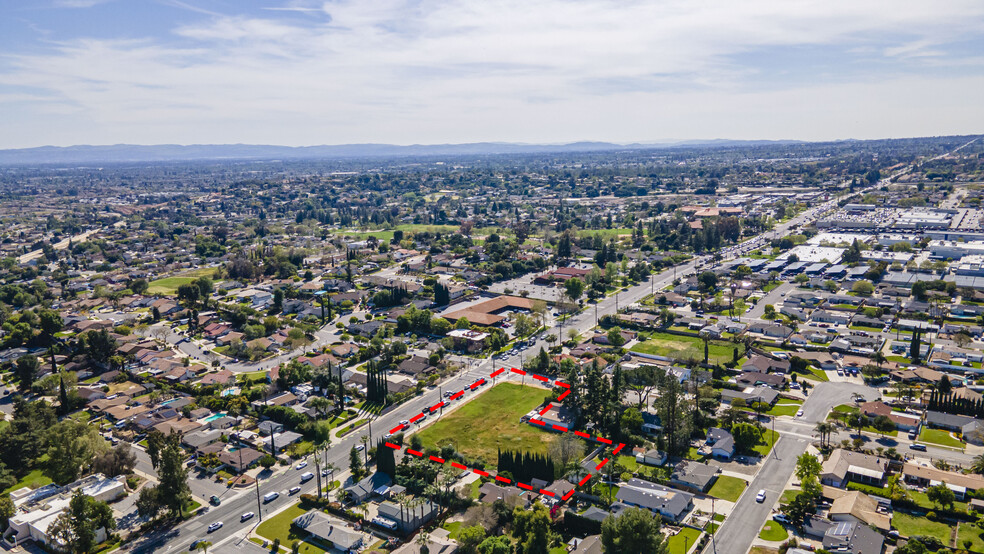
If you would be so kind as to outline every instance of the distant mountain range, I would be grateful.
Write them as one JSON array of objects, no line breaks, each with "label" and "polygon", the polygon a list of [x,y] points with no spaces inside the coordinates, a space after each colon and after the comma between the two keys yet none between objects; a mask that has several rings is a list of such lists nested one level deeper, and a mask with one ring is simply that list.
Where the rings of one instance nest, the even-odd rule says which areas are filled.
[{"label": "distant mountain range", "polygon": [[84,145],[64,147],[47,146],[33,148],[0,150],[0,165],[85,163],[156,162],[209,160],[280,160],[431,156],[558,153],[575,152],[594,152],[678,147],[779,145],[800,143],[802,141],[742,141],[718,139],[703,141],[689,141],[641,144],[621,144],[589,141],[564,144],[534,144],[483,142],[475,143],[426,145],[352,144],[293,147],[270,145],[226,144],[210,145],[131,145],[125,144],[96,146]]}]

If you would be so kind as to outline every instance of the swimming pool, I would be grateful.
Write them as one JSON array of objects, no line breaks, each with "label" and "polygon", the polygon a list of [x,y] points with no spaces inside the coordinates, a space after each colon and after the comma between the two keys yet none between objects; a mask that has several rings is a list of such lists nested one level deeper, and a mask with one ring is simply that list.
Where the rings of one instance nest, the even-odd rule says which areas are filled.
[{"label": "swimming pool", "polygon": [[207,423],[223,417],[227,414],[219,412],[221,413],[214,414],[202,420],[203,423]]}]

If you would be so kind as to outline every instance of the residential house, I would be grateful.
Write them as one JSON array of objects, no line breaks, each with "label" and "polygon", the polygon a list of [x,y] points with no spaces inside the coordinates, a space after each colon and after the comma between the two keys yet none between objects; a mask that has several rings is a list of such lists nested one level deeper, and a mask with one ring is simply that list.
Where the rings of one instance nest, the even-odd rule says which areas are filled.
[{"label": "residential house", "polygon": [[387,500],[379,504],[378,509],[378,516],[397,523],[397,529],[401,532],[407,534],[415,531],[434,518],[438,513],[440,509],[438,505],[427,500],[420,504],[414,509],[408,510],[395,502]]},{"label": "residential house", "polygon": [[694,495],[690,493],[667,487],[636,478],[632,478],[625,484],[621,486],[616,494],[617,501],[624,506],[632,506],[646,509],[659,514],[665,519],[672,522],[681,521],[692,508]]},{"label": "residential house", "polygon": [[703,453],[724,460],[731,460],[735,452],[735,444],[734,437],[726,430],[720,428],[712,427],[708,431],[705,441],[705,445],[699,450]]},{"label": "residential house", "polygon": [[684,460],[675,466],[674,470],[670,477],[670,485],[676,488],[692,491],[696,493],[706,493],[716,480],[721,470],[715,466],[688,460]]},{"label": "residential house", "polygon": [[881,506],[877,500],[860,491],[851,491],[843,489],[825,486],[822,493],[824,498],[828,499],[832,502],[828,512],[828,517],[834,522],[851,521],[873,526],[886,534],[891,528],[891,516],[887,509]]},{"label": "residential house", "polygon": [[784,388],[786,381],[785,375],[772,373],[763,373],[751,371],[746,371],[735,378],[736,383],[744,387],[765,386],[778,390]]},{"label": "residential house", "polygon": [[344,488],[345,491],[354,502],[360,503],[371,497],[377,490],[389,486],[392,482],[391,476],[381,471],[376,471],[371,475],[364,478],[360,481]]},{"label": "residential house", "polygon": [[956,499],[962,501],[968,494],[973,495],[977,490],[984,489],[984,476],[972,473],[966,474],[955,471],[945,471],[932,466],[922,465],[908,462],[903,465],[902,476],[905,482],[913,486],[926,487],[943,483],[955,493]]},{"label": "residential house", "polygon": [[973,417],[944,413],[927,409],[925,413],[925,424],[931,428],[942,429],[952,431],[962,431],[963,427],[974,420]]},{"label": "residential house", "polygon": [[637,463],[653,466],[661,466],[667,462],[667,453],[656,450],[650,450],[638,453],[635,456]]},{"label": "residential house", "polygon": [[318,510],[311,510],[292,520],[292,526],[307,532],[342,552],[357,552],[364,544],[364,535],[348,526],[347,522]]},{"label": "residential house", "polygon": [[821,480],[822,484],[844,489],[849,481],[881,487],[884,486],[889,460],[884,458],[863,453],[839,449],[835,449],[830,456],[822,465]]}]

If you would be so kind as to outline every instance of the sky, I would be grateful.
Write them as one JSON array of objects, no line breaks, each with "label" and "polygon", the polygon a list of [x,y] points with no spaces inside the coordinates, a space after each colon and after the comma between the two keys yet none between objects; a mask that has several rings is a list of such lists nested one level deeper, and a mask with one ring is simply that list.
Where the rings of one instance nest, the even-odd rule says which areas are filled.
[{"label": "sky", "polygon": [[0,5],[0,148],[88,144],[247,144],[309,145],[362,143],[427,144],[481,142],[565,143],[586,140],[624,143],[726,138],[822,140],[881,138],[984,133],[984,2],[977,0],[738,0],[1,0]]}]

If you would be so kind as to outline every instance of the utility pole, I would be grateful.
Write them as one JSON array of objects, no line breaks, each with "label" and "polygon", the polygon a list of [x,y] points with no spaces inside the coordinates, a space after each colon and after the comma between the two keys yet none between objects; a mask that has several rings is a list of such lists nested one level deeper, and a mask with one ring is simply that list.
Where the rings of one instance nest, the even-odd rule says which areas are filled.
[{"label": "utility pole", "polygon": [[262,515],[262,507],[260,495],[259,482],[258,475],[256,480],[255,478],[255,486],[257,505],[258,505],[257,514],[259,518],[259,521],[262,521],[263,516]]}]

